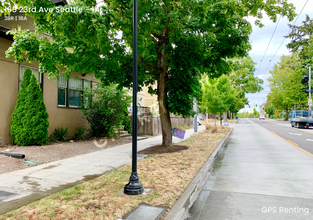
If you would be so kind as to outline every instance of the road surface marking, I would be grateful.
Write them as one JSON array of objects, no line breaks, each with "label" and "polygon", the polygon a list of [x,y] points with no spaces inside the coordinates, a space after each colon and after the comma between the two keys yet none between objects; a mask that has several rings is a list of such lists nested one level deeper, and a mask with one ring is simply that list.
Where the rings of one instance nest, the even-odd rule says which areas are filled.
[{"label": "road surface marking", "polygon": [[286,140],[296,146],[300,146],[294,142],[290,141],[292,140]]},{"label": "road surface marking", "polygon": [[289,131],[289,134],[294,135],[301,136],[303,134],[294,133],[290,133]]},{"label": "road surface marking", "polygon": [[305,132],[311,134],[313,134],[313,132],[303,130],[297,129],[297,130]]},{"label": "road surface marking", "polygon": [[[312,157],[313,157],[313,154],[312,154],[297,146],[293,144],[292,145],[293,141],[292,143],[281,137],[276,134],[273,133],[273,134],[286,142],[300,150],[305,153]],[[264,129],[272,133],[273,132],[263,127]]]},{"label": "road surface marking", "polygon": [[313,141],[312,139],[306,139],[306,141]]}]

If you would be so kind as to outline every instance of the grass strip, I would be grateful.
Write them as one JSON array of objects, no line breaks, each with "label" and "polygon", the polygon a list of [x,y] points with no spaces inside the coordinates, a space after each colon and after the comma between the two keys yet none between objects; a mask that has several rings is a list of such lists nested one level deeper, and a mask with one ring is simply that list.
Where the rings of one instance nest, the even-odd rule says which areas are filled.
[{"label": "grass strip", "polygon": [[92,180],[54,194],[8,213],[0,216],[0,220],[9,219],[95,219],[116,219],[123,218],[142,203],[155,206],[167,207],[169,211],[185,190],[191,181],[216,148],[221,141],[229,132],[231,128],[224,128],[217,131],[219,132],[212,134],[209,130],[194,136],[178,144],[189,147],[189,149],[173,153],[169,153],[150,155],[142,160],[138,161],[138,175],[143,186],[148,189],[153,189],[149,194],[137,196],[122,196],[117,194],[128,182],[130,176],[131,164],[116,170]]}]

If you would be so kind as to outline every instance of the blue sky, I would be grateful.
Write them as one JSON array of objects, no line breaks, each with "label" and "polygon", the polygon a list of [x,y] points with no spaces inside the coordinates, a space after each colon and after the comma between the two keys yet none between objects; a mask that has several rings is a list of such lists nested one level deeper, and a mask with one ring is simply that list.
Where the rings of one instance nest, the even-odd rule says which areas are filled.
[{"label": "blue sky", "polygon": [[[257,63],[256,68],[255,75],[264,80],[263,86],[264,90],[259,93],[253,94],[247,94],[247,96],[251,106],[257,104],[258,106],[264,102],[266,102],[266,97],[270,90],[268,86],[268,82],[267,80],[270,76],[269,71],[273,69],[274,65],[279,61],[281,56],[290,54],[286,46],[290,41],[288,38],[285,41],[283,36],[287,36],[290,30],[288,24],[293,24],[296,20],[289,22],[286,17],[281,18],[278,24],[273,22],[265,16],[263,17],[262,22],[265,26],[262,28],[260,28],[253,26],[253,32],[250,38],[250,41],[252,45],[252,49],[249,54],[253,60]],[[307,4],[298,18],[295,25],[301,25],[302,21],[305,19],[307,13],[313,19],[313,0],[306,1],[308,0],[288,0],[288,3],[292,3],[296,8],[296,13],[299,14],[307,1]],[[252,23],[255,19],[250,17],[248,20]],[[277,24],[277,28],[274,35],[273,34],[276,26]],[[269,44],[272,34],[273,37],[270,44]],[[266,51],[263,61],[262,58]],[[284,40],[283,45],[281,45],[282,41]],[[268,47],[267,52],[266,50],[267,46]],[[278,49],[281,44],[279,51]],[[277,54],[274,56],[275,52]]]}]

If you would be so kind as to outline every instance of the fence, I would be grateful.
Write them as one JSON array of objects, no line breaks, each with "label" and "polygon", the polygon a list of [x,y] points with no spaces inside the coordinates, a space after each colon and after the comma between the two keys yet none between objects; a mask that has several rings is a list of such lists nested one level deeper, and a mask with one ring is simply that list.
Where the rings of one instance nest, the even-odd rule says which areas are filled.
[{"label": "fence", "polygon": [[[159,118],[159,116],[148,115],[150,116],[138,116],[137,123],[137,130],[138,134],[145,135],[155,135],[160,134],[162,133],[160,116]],[[194,123],[194,119],[192,117],[184,118],[180,117],[182,116],[172,116],[171,119],[171,123],[172,127],[185,125],[193,127]],[[131,120],[132,122],[132,116],[130,116]]]}]

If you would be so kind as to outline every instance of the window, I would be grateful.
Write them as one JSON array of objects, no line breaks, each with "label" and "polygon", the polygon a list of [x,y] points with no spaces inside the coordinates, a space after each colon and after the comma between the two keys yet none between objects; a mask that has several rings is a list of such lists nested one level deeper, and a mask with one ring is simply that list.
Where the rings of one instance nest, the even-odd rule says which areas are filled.
[{"label": "window", "polygon": [[71,77],[67,80],[66,79],[63,75],[59,75],[58,86],[58,107],[62,107],[79,108],[81,107],[82,98],[83,92],[83,88],[91,88],[91,81],[81,79],[77,78]]},{"label": "window", "polygon": [[81,79],[74,78],[70,77],[69,80],[69,107],[79,107],[81,106],[82,88],[83,80]]},{"label": "window", "polygon": [[42,88],[42,86],[43,82],[42,84],[42,73],[39,72],[38,68],[28,67],[29,66],[20,65],[19,70],[19,89],[20,91],[20,87],[23,79],[24,74],[26,69],[30,69],[31,70],[33,75],[35,75],[36,78],[39,85],[42,91],[43,86]]},{"label": "window", "polygon": [[66,107],[67,91],[67,83],[68,85],[67,81],[63,75],[59,75],[58,86],[58,106],[62,107]]}]

